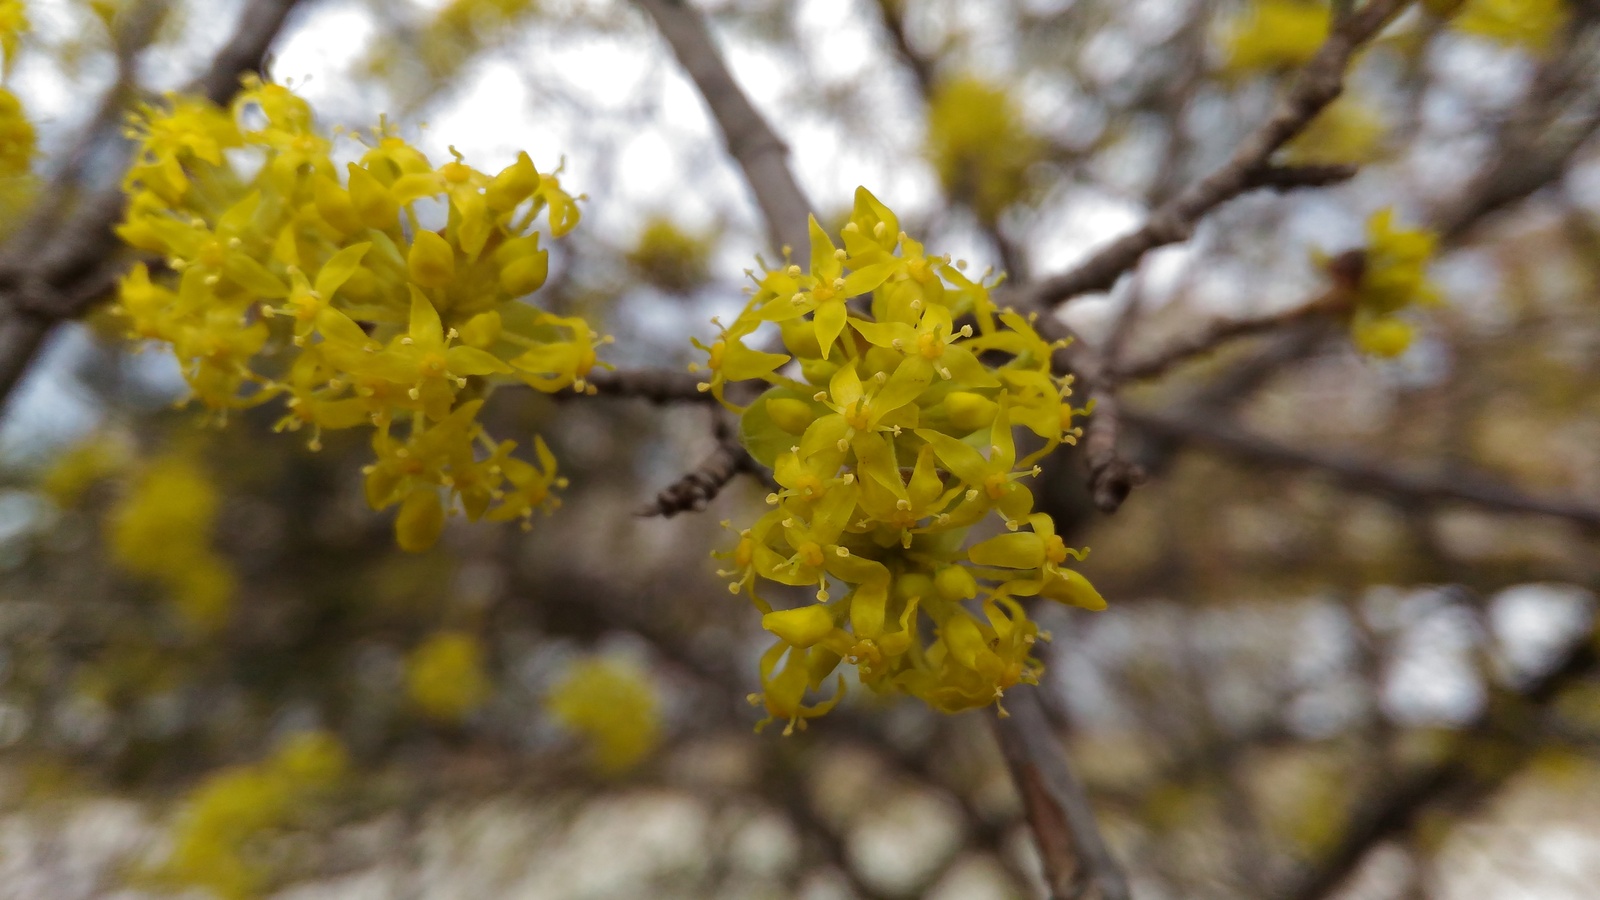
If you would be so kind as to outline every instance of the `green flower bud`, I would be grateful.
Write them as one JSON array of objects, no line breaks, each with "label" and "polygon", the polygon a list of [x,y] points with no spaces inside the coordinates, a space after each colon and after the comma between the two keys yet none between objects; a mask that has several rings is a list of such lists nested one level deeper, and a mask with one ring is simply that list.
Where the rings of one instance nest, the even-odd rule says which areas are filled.
[{"label": "green flower bud", "polygon": [[909,572],[899,576],[894,582],[893,587],[894,596],[901,601],[907,601],[914,597],[928,597],[933,593],[935,585],[933,579],[926,575],[918,572]]},{"label": "green flower bud", "polygon": [[522,296],[533,292],[543,285],[548,275],[548,252],[539,248],[539,235],[535,233],[526,237],[509,241],[495,252],[494,257],[502,266],[499,277],[500,287],[512,296]]},{"label": "green flower bud", "polygon": [[792,398],[769,398],[766,402],[767,414],[777,426],[790,434],[797,435],[803,434],[816,417],[812,406],[804,401]]},{"label": "green flower bud", "polygon": [[940,597],[948,601],[957,601],[974,598],[977,592],[976,580],[965,566],[953,565],[941,569],[934,578],[935,585]]},{"label": "green flower bud", "polygon": [[813,323],[808,319],[796,318],[783,321],[779,323],[781,337],[785,346],[795,357],[803,360],[820,358],[822,354]]},{"label": "green flower bud", "polygon": [[502,329],[502,322],[499,312],[491,310],[474,316],[461,326],[460,333],[462,342],[470,346],[486,350],[499,340]]},{"label": "green flower bud", "polygon": [[802,374],[806,381],[814,385],[826,387],[839,367],[839,363],[818,359],[801,357],[801,364]]},{"label": "green flower bud", "polygon": [[957,391],[946,396],[944,403],[946,413],[952,425],[964,431],[973,431],[990,426],[998,409],[998,403],[977,393]]}]

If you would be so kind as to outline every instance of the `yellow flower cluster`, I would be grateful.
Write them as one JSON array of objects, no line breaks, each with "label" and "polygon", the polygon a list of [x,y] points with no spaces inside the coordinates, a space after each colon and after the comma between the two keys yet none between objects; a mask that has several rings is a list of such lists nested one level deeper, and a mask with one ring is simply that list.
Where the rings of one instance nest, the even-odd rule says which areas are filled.
[{"label": "yellow flower cluster", "polygon": [[3,68],[0,68],[0,74],[9,77],[15,65],[21,43],[21,39],[31,28],[23,0],[0,0],[0,50],[4,55]]},{"label": "yellow flower cluster", "polygon": [[590,658],[576,661],[547,695],[544,702],[546,709],[561,725],[585,738],[590,745],[595,769],[605,775],[619,774],[639,764],[655,750],[661,738],[659,702],[654,686],[647,675],[631,664],[599,658]]},{"label": "yellow flower cluster", "polygon": [[[36,151],[36,133],[19,98],[7,88],[0,86],[0,182],[0,190],[9,207],[15,199],[12,195],[19,193],[13,180],[24,178],[30,174],[32,161]],[[30,28],[22,0],[0,0],[0,49],[4,55],[2,74],[8,79],[17,59],[21,38]]]},{"label": "yellow flower cluster", "polygon": [[927,153],[948,195],[966,200],[984,221],[993,222],[1006,206],[1020,198],[1026,186],[1026,169],[1040,157],[1040,141],[1027,130],[1011,97],[1002,89],[972,78],[957,78],[940,83],[932,96],[928,117]]},{"label": "yellow flower cluster", "polygon": [[1384,120],[1375,110],[1346,93],[1319,113],[1303,130],[1284,146],[1282,156],[1283,162],[1296,165],[1330,165],[1367,163],[1374,159],[1381,148],[1386,128]]},{"label": "yellow flower cluster", "polygon": [[1452,26],[1461,32],[1487,38],[1507,46],[1523,46],[1536,51],[1548,49],[1568,19],[1565,0],[1431,0],[1426,5],[1437,14],[1455,16]]},{"label": "yellow flower cluster", "polygon": [[477,638],[463,632],[441,632],[432,636],[412,651],[405,664],[405,679],[408,698],[426,715],[445,721],[458,721],[482,705],[491,692],[491,685],[485,673],[482,648]]},{"label": "yellow flower cluster", "polygon": [[160,271],[139,264],[123,281],[115,310],[133,337],[165,343],[175,353],[194,397],[219,414],[280,399],[286,408],[279,430],[309,429],[316,450],[321,431],[371,425],[376,461],[366,469],[366,497],[375,510],[399,505],[396,534],[401,547],[416,552],[435,543],[448,513],[458,509],[472,519],[523,520],[555,504],[551,489],[563,486],[548,448],[536,440],[534,463],[512,456],[516,443],[491,441],[475,418],[494,379],[521,381],[543,392],[585,389],[600,339],[581,318],[551,315],[522,300],[545,282],[549,259],[534,221],[544,213],[551,236],[562,237],[578,223],[578,208],[553,175],[538,172],[526,154],[492,177],[456,159],[438,166],[384,126],[365,138],[358,163],[334,164],[335,141],[318,130],[310,106],[284,86],[250,80],[230,110],[183,96],[140,109],[130,133],[138,147],[125,187],[131,199],[118,233],[124,241],[165,261]]},{"label": "yellow flower cluster", "polygon": [[1225,70],[1236,73],[1265,69],[1287,68],[1305,64],[1313,57],[1329,34],[1331,14],[1328,4],[1314,0],[1257,0],[1246,10],[1227,24],[1224,41]]},{"label": "yellow flower cluster", "polygon": [[[734,593],[747,592],[777,640],[761,661],[762,694],[751,697],[790,728],[831,708],[840,697],[805,705],[843,661],[855,666],[861,681],[876,691],[909,693],[946,712],[986,706],[1017,682],[1035,682],[1039,668],[1031,649],[1040,633],[1015,598],[1036,595],[1088,609],[1104,608],[1102,597],[1067,562],[1082,555],[1064,544],[1024,483],[1040,457],[1077,437],[1068,381],[1051,374],[1053,345],[1040,337],[1028,317],[993,307],[987,288],[901,232],[894,213],[862,188],[837,247],[813,220],[809,272],[795,265],[764,273],[743,313],[706,350],[711,378],[701,386],[734,408],[730,384],[755,379],[771,385],[742,412],[742,438],[754,458],[772,469],[781,489],[767,498],[773,509],[740,533],[726,576]],[[764,581],[814,588],[817,603],[775,610],[757,588]],[[792,357],[749,348],[745,340],[765,324],[775,325]],[[966,538],[973,528],[997,519],[1008,531],[967,547]],[[1016,429],[1037,449],[1019,452]]]},{"label": "yellow flower cluster", "polygon": [[131,461],[132,451],[125,443],[113,434],[95,434],[59,454],[42,474],[39,486],[42,492],[61,508],[74,506],[97,482],[124,471]]},{"label": "yellow flower cluster", "polygon": [[270,858],[257,852],[254,844],[295,823],[305,808],[335,787],[349,765],[343,747],[335,737],[322,732],[306,732],[290,738],[272,757],[259,763],[232,767],[212,775],[189,796],[175,826],[171,855],[154,874],[158,880],[204,888],[227,900],[257,896],[267,885],[271,869]]},{"label": "yellow flower cluster", "polygon": [[1396,229],[1393,209],[1385,207],[1368,219],[1368,240],[1364,264],[1355,294],[1351,324],[1353,339],[1360,349],[1375,356],[1394,357],[1409,347],[1414,335],[1412,326],[1397,315],[1408,307],[1433,305],[1439,302],[1438,290],[1427,280],[1426,266],[1434,253],[1436,238],[1430,231]]},{"label": "yellow flower cluster", "polygon": [[126,570],[157,582],[167,591],[175,608],[192,627],[208,631],[221,626],[228,618],[236,580],[225,559],[211,548],[210,540],[220,500],[215,486],[197,461],[178,453],[154,460],[137,475],[125,495],[108,511],[109,542],[114,560]]},{"label": "yellow flower cluster", "polygon": [[642,280],[662,290],[677,293],[685,293],[705,283],[709,277],[709,257],[712,243],[708,238],[687,233],[668,219],[657,217],[648,221],[641,232],[636,245],[627,255],[628,264]]}]

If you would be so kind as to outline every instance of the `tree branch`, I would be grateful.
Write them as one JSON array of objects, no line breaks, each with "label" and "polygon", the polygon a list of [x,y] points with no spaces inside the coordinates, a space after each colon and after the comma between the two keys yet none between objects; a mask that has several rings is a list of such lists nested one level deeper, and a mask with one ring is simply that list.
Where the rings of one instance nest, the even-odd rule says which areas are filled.
[{"label": "tree branch", "polygon": [[685,403],[692,404],[716,404],[715,397],[708,392],[699,390],[700,378],[692,372],[663,369],[603,370],[595,369],[585,379],[602,396],[639,398],[658,405]]},{"label": "tree branch", "polygon": [[1100,834],[1089,799],[1073,771],[1057,736],[1052,730],[1035,689],[1014,691],[1006,700],[1010,715],[991,718],[995,735],[1019,793],[1040,852],[1051,900],[1081,897],[1091,888],[1097,900],[1128,900],[1130,894],[1122,872]]},{"label": "tree branch", "polygon": [[754,461],[740,444],[731,414],[719,409],[714,411],[716,446],[712,453],[695,468],[658,494],[654,500],[635,512],[640,517],[671,517],[683,512],[699,512],[704,510],[740,472],[760,473]]},{"label": "tree branch", "polygon": [[650,15],[687,74],[693,79],[722,135],[728,152],[742,168],[746,181],[766,221],[773,249],[791,248],[796,258],[806,258],[809,246],[808,220],[812,207],[787,166],[788,149],[749,100],[731,74],[702,16],[683,0],[636,0],[637,4]]},{"label": "tree branch", "polygon": [[1154,412],[1123,409],[1123,419],[1135,428],[1163,437],[1214,448],[1233,457],[1276,468],[1322,472],[1350,489],[1415,502],[1459,502],[1505,512],[1544,515],[1568,520],[1589,528],[1600,529],[1600,507],[1573,502],[1535,498],[1488,479],[1456,473],[1449,479],[1400,472],[1372,463],[1327,453],[1288,447],[1249,433],[1225,422],[1183,412]]},{"label": "tree branch", "polygon": [[1513,725],[1507,723],[1502,701],[1510,699],[1539,708],[1548,707],[1564,688],[1600,670],[1600,654],[1593,635],[1580,637],[1554,668],[1520,691],[1503,691],[1504,697],[1491,697],[1477,718],[1460,732],[1445,760],[1391,782],[1374,793],[1375,802],[1357,810],[1339,843],[1315,866],[1275,895],[1283,900],[1320,900],[1333,892],[1351,874],[1374,846],[1410,831],[1430,807],[1455,796],[1470,804],[1490,795],[1508,780],[1537,749],[1522,740],[1510,758],[1485,758],[1478,739],[1508,733],[1509,738],[1526,737],[1514,733],[1522,722],[1512,715]]},{"label": "tree branch", "polygon": [[[1075,268],[1027,287],[1025,305],[1041,311],[1079,295],[1110,288],[1152,249],[1187,239],[1199,221],[1214,208],[1254,188],[1304,186],[1341,173],[1323,170],[1309,181],[1296,181],[1323,167],[1271,168],[1269,157],[1301,131],[1342,92],[1344,76],[1355,50],[1372,38],[1411,0],[1372,0],[1333,31],[1270,118],[1238,145],[1228,162],[1156,209],[1141,228],[1110,243]],[[1277,184],[1288,172],[1299,172],[1285,184]]]}]

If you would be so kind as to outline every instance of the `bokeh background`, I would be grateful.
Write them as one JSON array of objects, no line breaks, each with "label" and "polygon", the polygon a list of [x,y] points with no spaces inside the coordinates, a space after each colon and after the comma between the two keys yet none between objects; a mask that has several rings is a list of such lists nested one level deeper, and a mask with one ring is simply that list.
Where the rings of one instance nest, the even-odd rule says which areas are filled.
[{"label": "bokeh background", "polygon": [[[193,897],[1033,897],[1041,891],[1036,853],[983,713],[946,716],[858,691],[803,734],[753,733],[759,618],[714,575],[724,519],[753,519],[766,488],[740,479],[703,513],[653,520],[634,513],[714,447],[707,411],[602,397],[555,402],[527,391],[502,391],[484,414],[495,434],[548,440],[570,481],[561,508],[530,529],[455,521],[435,550],[405,555],[360,495],[366,442],[341,432],[315,453],[261,409],[217,428],[186,408],[174,363],[93,317],[55,334],[0,422],[0,898]],[[1393,360],[1362,355],[1339,326],[1310,320],[1239,339],[1125,387],[1123,450],[1149,474],[1114,516],[1096,512],[1075,450],[1056,453],[1036,489],[1111,608],[1099,613],[1047,607],[1044,698],[1138,898],[1583,898],[1600,885],[1600,690],[1595,593],[1600,574],[1600,144],[1600,6],[1589,0],[1469,0],[1410,9],[1359,58],[1346,93],[1289,152],[1299,162],[1361,163],[1357,177],[1329,189],[1253,194],[1219,209],[1188,242],[1155,252],[1112,292],[1073,299],[1061,313],[1086,344],[1137,362],[1222,322],[1271,317],[1302,307],[1327,286],[1326,258],[1360,245],[1375,210],[1440,235],[1431,273],[1444,304],[1409,315],[1417,338]],[[1318,43],[1327,3],[1292,0],[701,0],[733,73],[790,148],[790,164],[823,218],[842,220],[856,185],[867,185],[930,248],[1024,281],[1063,270],[1224,160]],[[712,315],[735,315],[767,231],[699,96],[641,11],[616,0],[303,0],[274,46],[271,73],[313,102],[327,127],[370,128],[382,114],[439,162],[453,148],[491,172],[524,150],[586,197],[581,228],[556,246],[543,302],[584,315],[617,338],[602,357],[623,368],[688,365]],[[36,0],[10,83],[39,129],[39,175],[52,173],[118,75],[110,36],[140,2]],[[143,92],[184,84],[230,31],[240,3],[169,2],[136,72]],[[85,162],[85,182],[115,180],[113,151]],[[1549,500],[1545,512],[1507,510],[1511,496]]]}]

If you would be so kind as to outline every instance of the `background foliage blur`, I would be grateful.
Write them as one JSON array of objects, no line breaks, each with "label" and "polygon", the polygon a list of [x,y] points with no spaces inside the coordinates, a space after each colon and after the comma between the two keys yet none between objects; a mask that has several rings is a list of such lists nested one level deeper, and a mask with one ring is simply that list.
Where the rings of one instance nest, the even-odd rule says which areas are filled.
[{"label": "background foliage blur", "polygon": [[[738,481],[705,514],[642,520],[633,511],[711,446],[705,411],[502,392],[483,414],[497,434],[547,437],[571,482],[560,509],[531,529],[454,521],[433,551],[405,555],[361,497],[362,437],[340,431],[314,453],[261,410],[209,428],[184,409],[172,361],[121,342],[94,316],[57,340],[7,409],[0,445],[0,898],[162,896],[192,888],[228,897],[1032,896],[1038,869],[1013,790],[979,713],[947,717],[859,692],[802,735],[752,734],[758,619],[713,576],[722,520],[761,505],[762,486]],[[1404,314],[1416,338],[1393,360],[1362,356],[1343,329],[1305,326],[1234,342],[1127,390],[1129,451],[1151,474],[1114,517],[1095,513],[1074,451],[1058,452],[1036,488],[1111,608],[1102,614],[1048,607],[1045,693],[1138,897],[1582,897],[1600,880],[1600,684],[1593,676],[1597,519],[1506,513],[1352,476],[1329,461],[1470,484],[1489,482],[1600,509],[1600,103],[1600,8],[1588,0],[1429,0],[1394,24],[1357,62],[1348,92],[1288,149],[1297,162],[1362,162],[1361,175],[1329,190],[1253,195],[1220,209],[1189,242],[1155,253],[1113,292],[1074,300],[1064,314],[1086,342],[1137,362],[1216,322],[1269,317],[1304,306],[1324,287],[1326,257],[1363,244],[1365,221],[1380,207],[1437,232],[1440,306]],[[1295,0],[747,0],[704,4],[735,74],[791,148],[791,164],[824,215],[841,220],[857,183],[894,207],[929,248],[1025,278],[1060,271],[1221,161],[1327,33],[1328,4]],[[711,314],[732,315],[765,231],[697,96],[643,14],[609,0],[306,0],[276,45],[272,73],[314,102],[326,125],[370,126],[379,111],[438,161],[451,145],[491,172],[524,150],[586,197],[583,226],[554,249],[545,300],[617,336],[604,358],[624,366],[686,366]],[[90,114],[83,101],[118,81],[113,49],[138,0],[36,0],[10,83],[38,132],[39,158],[0,183],[8,218]],[[137,72],[143,90],[176,88],[201,66],[239,4],[170,3]]]}]

